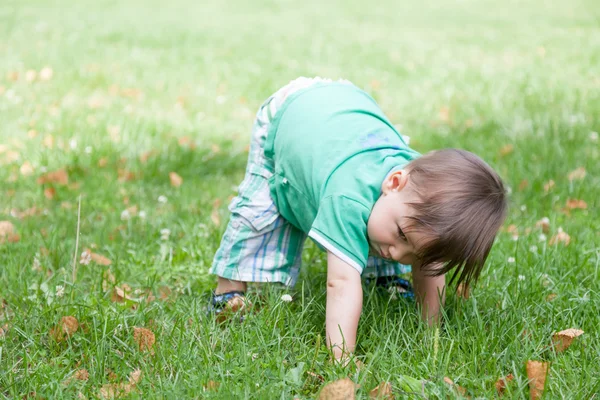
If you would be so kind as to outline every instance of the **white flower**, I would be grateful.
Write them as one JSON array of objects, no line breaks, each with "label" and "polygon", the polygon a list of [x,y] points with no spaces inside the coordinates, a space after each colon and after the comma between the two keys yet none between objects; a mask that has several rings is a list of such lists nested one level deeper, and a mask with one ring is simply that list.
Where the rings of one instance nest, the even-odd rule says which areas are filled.
[{"label": "white flower", "polygon": [[85,265],[89,265],[89,264],[91,261],[91,253],[86,250],[83,252],[82,252],[80,260],[80,264]]},{"label": "white flower", "polygon": [[220,105],[225,103],[227,99],[225,96],[221,95],[220,95],[216,97],[216,103]]},{"label": "white flower", "polygon": [[161,235],[161,240],[163,240],[165,241],[169,239],[171,233],[170,229],[168,229],[164,228],[166,229],[161,229],[160,233]]},{"label": "white flower", "polygon": [[589,135],[589,140],[593,142],[597,142],[599,137],[599,136],[598,132],[592,131]]},{"label": "white flower", "polygon": [[77,141],[75,139],[71,139],[69,143],[70,148],[73,150],[75,150],[77,147]]},{"label": "white flower", "polygon": [[64,293],[64,286],[60,285],[57,285],[56,288],[56,297],[61,298],[59,297],[63,297]]},{"label": "white flower", "polygon": [[533,245],[531,246],[530,246],[529,250],[530,252],[537,253],[538,247],[534,245]]},{"label": "white flower", "polygon": [[85,153],[87,154],[91,154],[93,149],[92,148],[91,146],[87,146],[86,148],[85,146]]},{"label": "white flower", "polygon": [[542,242],[546,241],[547,238],[545,234],[543,234],[543,233],[539,235],[538,238],[539,241]]},{"label": "white flower", "polygon": [[158,197],[158,202],[161,203],[167,203],[168,200],[166,196],[162,195]]},{"label": "white flower", "polygon": [[285,302],[287,303],[292,301],[293,300],[292,296],[288,294],[285,294],[281,296],[281,301]]},{"label": "white flower", "polygon": [[32,270],[37,271],[41,271],[41,264],[39,260],[39,253],[36,253],[36,254],[34,257],[32,268]]},{"label": "white flower", "polygon": [[519,275],[518,278],[519,281],[523,281],[527,278],[523,275]]},{"label": "white flower", "polygon": [[507,263],[515,263],[515,258],[513,257],[509,257],[507,261],[509,262]]},{"label": "white flower", "polygon": [[140,211],[138,215],[140,219],[145,219],[147,215],[145,211],[141,210],[143,211]]},{"label": "white flower", "polygon": [[550,221],[548,217],[543,217],[539,222],[543,224],[550,224]]},{"label": "white flower", "polygon": [[510,196],[512,193],[513,192],[511,187],[510,186],[506,186],[506,194]]},{"label": "white flower", "polygon": [[518,241],[519,237],[519,236],[515,234],[515,235],[512,236],[512,240],[514,241]]},{"label": "white flower", "polygon": [[524,212],[528,209],[527,208],[526,205],[522,205],[520,208],[521,211]]},{"label": "white flower", "polygon": [[121,220],[129,220],[131,218],[131,214],[130,214],[129,210],[126,209],[122,211],[121,216]]}]

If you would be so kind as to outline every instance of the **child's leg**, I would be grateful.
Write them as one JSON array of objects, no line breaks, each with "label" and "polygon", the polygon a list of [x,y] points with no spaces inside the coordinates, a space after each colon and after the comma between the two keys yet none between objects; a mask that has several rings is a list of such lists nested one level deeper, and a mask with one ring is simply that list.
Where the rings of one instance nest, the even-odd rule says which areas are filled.
[{"label": "child's leg", "polygon": [[220,277],[218,277],[218,282],[217,287],[214,292],[217,294],[221,294],[231,292],[244,292],[247,290],[247,286],[246,282],[232,280]]}]

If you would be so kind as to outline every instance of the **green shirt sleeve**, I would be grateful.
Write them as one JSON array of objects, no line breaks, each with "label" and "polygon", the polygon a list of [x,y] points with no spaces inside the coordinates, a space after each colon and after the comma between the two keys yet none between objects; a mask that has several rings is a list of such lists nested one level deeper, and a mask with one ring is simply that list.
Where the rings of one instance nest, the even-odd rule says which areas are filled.
[{"label": "green shirt sleeve", "polygon": [[354,268],[361,274],[366,265],[368,254],[367,225],[370,209],[359,202],[344,196],[330,196],[323,198],[319,205],[317,214],[308,235],[320,245]]}]

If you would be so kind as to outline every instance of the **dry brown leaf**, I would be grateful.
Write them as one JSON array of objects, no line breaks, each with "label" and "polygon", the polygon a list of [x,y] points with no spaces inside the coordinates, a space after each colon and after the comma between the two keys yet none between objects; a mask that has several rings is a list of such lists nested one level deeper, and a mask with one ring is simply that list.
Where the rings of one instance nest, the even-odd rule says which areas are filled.
[{"label": "dry brown leaf", "polygon": [[536,400],[541,398],[544,390],[546,378],[549,370],[549,364],[546,362],[542,362],[529,360],[526,364],[527,375],[529,380],[530,395],[530,399]]},{"label": "dry brown leaf", "polygon": [[527,188],[529,184],[528,180],[524,179],[520,182],[520,183],[518,187],[519,190],[522,191]]},{"label": "dry brown leaf", "polygon": [[588,207],[587,203],[583,200],[575,199],[568,199],[566,203],[566,209],[570,210],[575,209],[587,209]]},{"label": "dry brown leaf", "polygon": [[108,159],[104,157],[98,161],[98,166],[99,168],[103,168],[107,166],[108,164]]},{"label": "dry brown leaf", "polygon": [[163,286],[159,288],[159,295],[160,299],[164,301],[168,300],[172,293],[172,290],[167,286]]},{"label": "dry brown leaf", "polygon": [[550,180],[544,184],[544,191],[547,193],[554,188],[555,184],[556,183],[552,180]]},{"label": "dry brown leaf", "polygon": [[54,198],[56,194],[56,189],[53,187],[49,187],[45,189],[44,190],[44,196],[48,199],[50,200],[54,199]]},{"label": "dry brown leaf", "polygon": [[466,389],[462,387],[459,385],[455,384],[453,380],[448,377],[444,377],[444,382],[456,390],[461,396],[465,396],[466,394]]},{"label": "dry brown leaf", "polygon": [[506,228],[506,232],[512,234],[518,234],[518,227],[516,225],[512,224]]},{"label": "dry brown leaf", "polygon": [[169,174],[170,182],[173,187],[179,187],[181,186],[183,182],[183,178],[175,172],[170,172]]},{"label": "dry brown leaf", "polygon": [[93,261],[97,264],[105,266],[110,266],[113,262],[108,258],[102,255],[95,253],[88,249],[84,250],[89,253],[90,256],[92,261]]},{"label": "dry brown leaf", "polygon": [[50,330],[50,334],[57,342],[61,342],[70,337],[78,330],[79,324],[76,318],[72,316],[63,316],[59,324]]},{"label": "dry brown leaf", "polygon": [[217,391],[220,385],[220,383],[215,381],[209,380],[206,385],[203,386],[204,390],[207,391]]},{"label": "dry brown leaf", "polygon": [[149,150],[151,151],[147,151],[141,154],[139,157],[140,162],[144,164],[152,157],[158,153],[154,150]]},{"label": "dry brown leaf", "polygon": [[350,400],[355,399],[356,386],[354,382],[348,378],[345,378],[340,380],[335,381],[328,384],[323,387],[319,395],[319,400]]},{"label": "dry brown leaf", "polygon": [[505,391],[507,386],[510,382],[514,380],[514,375],[510,374],[506,376],[498,379],[495,384],[495,387],[498,395],[501,396],[503,395]]},{"label": "dry brown leaf", "polygon": [[8,324],[4,324],[4,325],[0,327],[0,338],[3,338],[6,334],[8,330]]},{"label": "dry brown leaf", "polygon": [[541,228],[543,233],[549,233],[550,229],[550,223],[549,218],[545,217],[536,222],[535,227],[537,228]]},{"label": "dry brown leaf", "polygon": [[146,328],[134,327],[134,341],[138,344],[140,351],[152,351],[153,347],[155,343],[155,337],[154,333],[150,330]]},{"label": "dry brown leaf", "polygon": [[20,236],[17,232],[16,234],[14,226],[10,221],[0,221],[0,245],[6,241],[10,243],[15,243],[20,241]]},{"label": "dry brown leaf", "polygon": [[372,399],[377,399],[394,400],[395,398],[393,394],[391,382],[382,382],[376,387],[370,391],[369,396]]},{"label": "dry brown leaf", "polygon": [[71,376],[63,381],[63,385],[68,385],[72,383],[72,382],[76,380],[83,381],[87,381],[89,378],[89,372],[85,369],[81,369],[76,371],[75,372],[72,376]]},{"label": "dry brown leaf", "polygon": [[461,298],[465,299],[469,299],[470,295],[470,290],[469,286],[464,283],[460,283],[457,288],[457,290],[456,292],[458,297]]},{"label": "dry brown leaf", "polygon": [[118,303],[122,303],[126,300],[136,302],[139,300],[137,299],[132,297],[128,294],[131,292],[131,288],[126,284],[124,284],[120,286],[114,286],[113,290],[111,294],[111,301]]},{"label": "dry brown leaf", "polygon": [[325,378],[321,375],[313,372],[311,371],[307,371],[307,374],[312,377],[322,382],[325,382]]},{"label": "dry brown leaf", "polygon": [[127,182],[134,181],[137,177],[135,173],[126,169],[120,168],[119,168],[117,172],[119,182]]},{"label": "dry brown leaf", "polygon": [[136,369],[130,373],[128,380],[130,385],[132,386],[136,386],[140,381],[141,380],[142,372],[140,369]]},{"label": "dry brown leaf", "polygon": [[560,243],[563,243],[567,247],[570,243],[570,236],[560,228],[559,229],[556,235],[552,236],[550,240],[549,241],[549,245],[556,245]]},{"label": "dry brown leaf", "polygon": [[570,328],[572,329],[567,329],[554,334],[552,337],[552,341],[555,348],[557,352],[562,352],[566,350],[571,344],[573,340],[584,333],[584,331],[577,329]]},{"label": "dry brown leaf", "polygon": [[221,222],[220,216],[218,210],[216,209],[214,209],[211,214],[211,220],[215,226],[219,226]]},{"label": "dry brown leaf", "polygon": [[65,169],[60,169],[60,170],[49,172],[40,176],[37,181],[38,184],[42,184],[53,183],[64,186],[68,185],[69,179],[68,174]]},{"label": "dry brown leaf", "polygon": [[438,113],[439,117],[440,120],[447,123],[448,122],[450,122],[450,111],[449,107],[445,106],[441,108]]},{"label": "dry brown leaf", "polygon": [[510,154],[514,151],[514,146],[511,144],[507,144],[500,149],[499,153],[502,157],[506,156]]},{"label": "dry brown leaf", "polygon": [[550,293],[546,298],[546,301],[549,302],[553,301],[557,296],[558,295],[554,293]]},{"label": "dry brown leaf", "polygon": [[568,173],[568,177],[569,181],[580,180],[584,179],[586,175],[586,171],[584,167],[580,167]]}]

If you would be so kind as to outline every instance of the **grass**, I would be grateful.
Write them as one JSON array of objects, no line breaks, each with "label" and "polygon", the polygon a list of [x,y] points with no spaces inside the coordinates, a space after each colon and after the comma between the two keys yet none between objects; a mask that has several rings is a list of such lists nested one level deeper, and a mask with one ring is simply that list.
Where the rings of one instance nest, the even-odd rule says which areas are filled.
[{"label": "grass", "polygon": [[[348,376],[361,385],[356,395],[363,399],[380,381],[391,381],[397,389],[400,374],[433,381],[433,397],[457,396],[441,380],[447,375],[478,399],[495,397],[494,381],[510,373],[516,377],[504,398],[529,397],[526,360],[551,361],[545,398],[595,398],[600,390],[600,245],[600,160],[600,147],[592,132],[600,132],[600,17],[595,0],[506,2],[475,0],[348,2],[238,1],[80,1],[4,0],[0,6],[0,220],[12,222],[21,240],[0,245],[0,327],[8,327],[0,342],[0,398],[62,398],[98,396],[102,385],[124,381],[137,368],[143,375],[129,398],[314,398],[324,383],[306,372],[313,371],[328,381]],[[461,147],[478,153],[500,172],[512,190],[511,211],[506,225],[514,224],[519,232],[517,241],[507,232],[500,233],[482,278],[468,301],[449,296],[443,328],[438,333],[421,325],[413,305],[367,291],[357,354],[365,365],[360,371],[330,365],[324,344],[324,257],[313,245],[306,247],[302,280],[293,290],[268,288],[261,292],[260,309],[243,323],[215,324],[203,311],[215,278],[206,275],[227,220],[227,203],[243,175],[250,128],[255,110],[270,93],[299,75],[343,76],[370,91],[421,153],[440,147]],[[142,299],[151,290],[158,300],[114,303],[102,280],[109,268],[117,285],[128,284]],[[80,195],[81,207],[79,256],[84,247],[110,258],[112,265],[79,265],[75,283],[72,279]],[[586,331],[565,353],[557,354],[549,345],[552,332],[573,327]],[[67,340],[57,343],[48,332],[69,314],[83,326]],[[137,349],[132,328],[147,327],[157,335],[153,354]],[[66,170],[70,184],[36,183],[44,171]],[[559,226],[571,236],[569,246],[548,244]],[[568,198],[585,200],[588,209],[563,211]],[[544,242],[535,223],[548,216],[551,228]],[[122,211],[134,205],[147,216],[122,220]],[[90,373],[87,381],[62,382],[84,367]],[[185,180],[179,189],[170,186],[168,172],[176,172]],[[587,170],[584,179],[569,180],[568,174],[581,166]],[[294,295],[293,303],[278,300],[283,291]],[[39,76],[45,66],[53,69],[51,79]],[[159,295],[165,286],[172,292],[165,301]],[[169,240],[161,240],[161,229],[170,229]],[[217,389],[203,390],[211,381],[221,383]],[[555,187],[543,190],[551,179]]]}]

